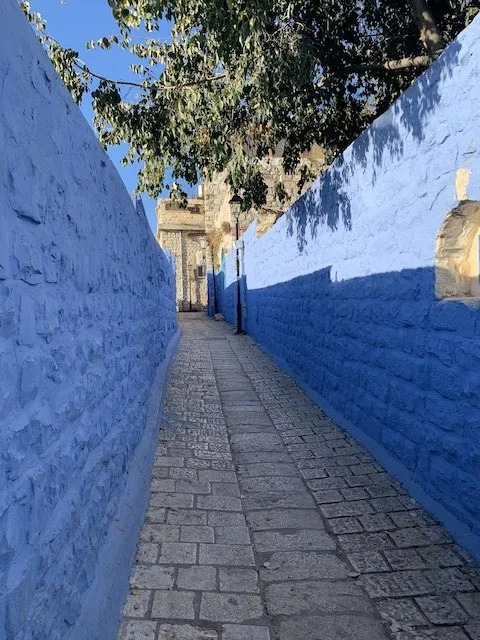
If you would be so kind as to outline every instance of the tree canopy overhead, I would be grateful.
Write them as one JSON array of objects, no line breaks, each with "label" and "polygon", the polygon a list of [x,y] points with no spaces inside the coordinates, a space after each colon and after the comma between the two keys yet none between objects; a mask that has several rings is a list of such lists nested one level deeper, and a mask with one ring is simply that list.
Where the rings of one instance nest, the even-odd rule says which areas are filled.
[{"label": "tree canopy overhead", "polygon": [[[28,2],[20,2],[77,103],[90,91],[100,140],[105,147],[127,141],[129,150],[124,162],[140,161],[139,189],[157,197],[164,187],[164,175],[171,166],[174,182],[183,180],[191,184],[226,169],[230,185],[244,194],[244,208],[265,203],[266,188],[258,161],[284,139],[284,169],[294,171],[300,154],[316,142],[324,148],[330,160],[350,143],[410,85],[480,9],[480,0],[329,0],[108,0],[119,32],[86,44],[90,47],[122,47],[132,53],[132,68],[139,82],[123,82],[117,78],[103,78],[79,60],[79,55],[49,36],[41,16],[33,12]],[[166,19],[172,22],[171,38],[165,43],[155,37],[161,20]],[[142,40],[132,37],[140,27],[152,36]]]}]

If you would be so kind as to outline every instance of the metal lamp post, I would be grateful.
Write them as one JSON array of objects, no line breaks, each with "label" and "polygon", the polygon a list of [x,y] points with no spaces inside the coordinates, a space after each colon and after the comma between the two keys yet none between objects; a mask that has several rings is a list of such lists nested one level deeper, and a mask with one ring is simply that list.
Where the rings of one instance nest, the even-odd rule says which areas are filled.
[{"label": "metal lamp post", "polygon": [[235,218],[236,260],[237,290],[237,307],[236,334],[243,334],[244,332],[242,326],[242,314],[240,280],[240,265],[239,242],[239,218],[242,208],[242,198],[235,192],[229,203],[232,216]]}]

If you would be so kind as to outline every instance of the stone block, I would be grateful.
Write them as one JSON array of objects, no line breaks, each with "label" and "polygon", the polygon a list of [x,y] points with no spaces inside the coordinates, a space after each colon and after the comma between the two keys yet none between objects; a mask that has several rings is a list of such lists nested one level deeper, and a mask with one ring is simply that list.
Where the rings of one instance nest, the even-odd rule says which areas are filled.
[{"label": "stone block", "polygon": [[260,597],[256,595],[231,594],[213,593],[203,593],[201,597],[200,608],[200,619],[208,621],[239,622],[247,622],[261,618],[263,615],[263,608]]}]

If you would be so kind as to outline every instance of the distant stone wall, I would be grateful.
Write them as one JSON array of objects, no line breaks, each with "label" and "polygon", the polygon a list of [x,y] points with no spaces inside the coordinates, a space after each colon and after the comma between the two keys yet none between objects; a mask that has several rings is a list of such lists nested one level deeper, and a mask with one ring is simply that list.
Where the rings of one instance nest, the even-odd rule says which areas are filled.
[{"label": "distant stone wall", "polygon": [[[243,280],[246,290],[247,330],[337,421],[363,440],[389,469],[401,479],[422,502],[446,523],[458,539],[480,558],[480,297],[437,299],[435,284],[459,280],[442,277],[442,270],[456,269],[448,260],[469,263],[466,237],[478,243],[480,186],[480,68],[480,18],[476,19],[421,78],[342,155],[261,239],[253,224],[244,235]],[[235,319],[235,278],[231,259],[216,280],[225,284],[218,296],[227,319]],[[458,230],[460,245],[451,238],[452,228]],[[464,247],[464,258],[458,259],[458,246]],[[468,223],[458,217],[473,212]]]},{"label": "distant stone wall", "polygon": [[8,35],[0,40],[0,548],[0,639],[10,640],[110,640],[114,638],[147,493],[165,371],[176,331],[173,276],[170,262],[154,240],[143,212],[135,209],[121,179],[62,84],[14,0],[3,0],[0,6],[0,22]]}]

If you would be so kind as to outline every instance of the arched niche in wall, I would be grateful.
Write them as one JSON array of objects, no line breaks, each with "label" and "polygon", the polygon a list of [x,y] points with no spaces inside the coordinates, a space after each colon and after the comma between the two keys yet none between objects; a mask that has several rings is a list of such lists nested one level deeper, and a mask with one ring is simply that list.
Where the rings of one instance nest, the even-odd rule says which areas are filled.
[{"label": "arched niche in wall", "polygon": [[436,248],[436,295],[439,299],[480,297],[480,201],[474,201],[464,200],[456,208],[447,214],[445,221],[437,235]]}]

